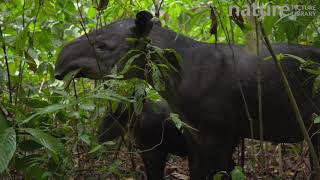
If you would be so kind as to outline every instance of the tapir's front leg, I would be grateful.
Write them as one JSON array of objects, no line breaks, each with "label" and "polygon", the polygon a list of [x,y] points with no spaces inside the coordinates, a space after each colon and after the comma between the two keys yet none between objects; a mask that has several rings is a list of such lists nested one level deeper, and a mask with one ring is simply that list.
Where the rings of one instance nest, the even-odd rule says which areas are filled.
[{"label": "tapir's front leg", "polygon": [[168,154],[165,150],[159,148],[141,153],[141,156],[143,160],[147,176],[147,180],[163,180],[163,176],[164,172],[166,159]]},{"label": "tapir's front leg", "polygon": [[229,134],[222,135],[220,134],[212,135],[213,133],[208,134],[204,132],[194,132],[190,133],[190,130],[186,135],[189,150],[189,162],[190,174],[191,180],[212,180],[213,175],[221,171],[226,171],[226,180],[229,173],[233,168],[234,164],[232,159],[232,155],[235,147],[237,143],[235,138],[227,135]]}]

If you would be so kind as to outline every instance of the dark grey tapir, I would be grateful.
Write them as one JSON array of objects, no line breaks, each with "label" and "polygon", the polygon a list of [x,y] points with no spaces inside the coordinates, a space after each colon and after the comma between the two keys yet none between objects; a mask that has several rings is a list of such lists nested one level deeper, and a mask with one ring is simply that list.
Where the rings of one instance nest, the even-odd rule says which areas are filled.
[{"label": "dark grey tapir", "polygon": [[[137,13],[136,18],[117,21],[88,34],[90,41],[84,36],[79,37],[66,45],[62,50],[57,61],[55,71],[55,77],[60,80],[69,72],[78,68],[83,68],[77,76],[95,79],[99,79],[109,74],[113,66],[124,67],[123,63],[117,61],[127,52],[138,45],[125,39],[134,38],[148,37],[152,40],[152,44],[162,48],[170,48],[176,50],[181,56],[183,60],[182,64],[176,63],[175,55],[165,54],[166,58],[181,72],[172,71],[170,75],[172,81],[166,81],[166,90],[159,93],[166,99],[172,110],[178,113],[184,122],[195,129],[185,128],[184,137],[187,142],[190,173],[191,179],[195,180],[206,179],[211,179],[212,175],[220,171],[230,171],[233,167],[232,154],[240,138],[251,138],[249,114],[253,122],[253,138],[259,138],[260,129],[259,122],[257,75],[258,63],[261,63],[262,112],[263,130],[263,139],[267,141],[295,143],[304,139],[297,122],[281,79],[280,74],[271,60],[262,60],[271,55],[264,45],[260,46],[260,57],[255,56],[255,52],[249,52],[245,46],[234,45],[230,47],[223,44],[214,45],[196,41],[165,28],[153,24],[151,14],[145,11]],[[286,57],[280,61],[287,76],[307,128],[312,126],[309,133],[313,134],[315,130],[312,120],[312,114],[319,111],[319,96],[312,96],[312,87],[316,76],[304,71],[299,62],[295,58]],[[320,50],[314,47],[301,45],[273,44],[273,48],[276,53],[290,54],[315,61],[320,63]],[[128,77],[146,78],[152,86],[151,77],[146,76],[142,70],[136,69],[128,72]],[[138,67],[144,68],[147,60],[143,57],[134,61]],[[312,141],[316,144],[319,137],[317,135],[312,137]],[[95,39],[94,49],[89,43]],[[96,63],[100,64],[100,71]],[[243,96],[240,90],[242,86]]]},{"label": "dark grey tapir", "polygon": [[[162,180],[165,166],[166,159],[169,153],[180,156],[186,156],[188,151],[187,150],[186,142],[182,133],[169,118],[170,118],[170,109],[167,103],[163,102],[152,102],[147,99],[144,103],[142,111],[135,119],[133,126],[133,141],[135,145],[139,150],[144,163],[147,177],[148,180]],[[121,136],[126,132],[126,126],[131,116],[130,110],[120,103],[113,113],[106,113],[99,127],[98,136],[99,141],[102,142],[109,141]]]}]

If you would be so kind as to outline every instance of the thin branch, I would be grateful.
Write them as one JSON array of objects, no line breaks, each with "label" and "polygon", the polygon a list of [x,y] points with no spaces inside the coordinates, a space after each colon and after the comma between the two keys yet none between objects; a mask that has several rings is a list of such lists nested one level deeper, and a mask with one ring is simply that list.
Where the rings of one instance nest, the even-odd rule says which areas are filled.
[{"label": "thin branch", "polygon": [[84,32],[89,44],[90,44],[93,49],[94,54],[96,58],[96,61],[100,75],[102,78],[102,73],[100,65],[99,60],[100,59],[96,52],[94,45],[90,40],[90,39],[86,30],[85,23],[84,25],[84,20],[81,9],[80,8],[79,4],[79,0],[77,0],[76,3],[77,7],[81,20],[80,19],[80,24]]},{"label": "thin branch", "polygon": [[[261,79],[262,75],[261,70],[261,59],[258,63],[257,70],[257,80],[258,102],[258,106],[259,120],[260,142],[260,147],[262,159],[262,163],[265,167],[266,158],[265,160],[265,154],[263,140],[264,140],[263,136],[264,132],[263,127],[262,101],[262,96]],[[258,17],[254,17],[255,22],[256,40],[256,53],[258,57],[260,57],[260,53],[259,32],[259,24],[257,18]]]},{"label": "thin branch", "polygon": [[8,56],[6,47],[4,38],[1,25],[0,26],[0,34],[2,43],[2,47],[4,55],[5,62],[7,71],[8,84],[9,98],[10,103],[12,103],[12,91],[11,91],[12,89],[11,84],[10,71],[8,61]]},{"label": "thin branch", "polygon": [[[253,121],[253,120],[250,114],[248,105],[246,99],[243,89],[241,81],[239,78],[236,78],[237,83],[241,94],[242,100],[243,101],[246,115],[249,121],[251,138],[253,139],[254,138]],[[230,42],[230,37],[227,28],[224,28],[224,24],[222,22],[222,18],[221,18],[219,13],[217,13],[222,29],[224,32],[226,36],[226,39],[228,43],[228,45],[232,52],[232,55],[234,70],[237,75],[237,62],[235,58],[235,55],[234,50]],[[251,155],[253,160],[257,162],[255,156],[255,148],[253,143],[251,143]],[[218,4],[221,5],[220,1],[218,1]],[[252,170],[255,171],[254,167]],[[250,142],[252,142],[251,140]]]},{"label": "thin branch", "polygon": [[274,51],[263,27],[261,21],[260,23],[260,27],[263,38],[266,44],[266,46],[270,53],[277,68],[280,73],[282,81],[288,96],[293,109],[295,115],[301,130],[306,141],[309,147],[310,154],[312,158],[314,168],[316,175],[316,179],[320,179],[320,169],[318,157],[308,133],[305,126],[298,106],[294,96],[291,89],[290,85],[281,65]]},{"label": "thin branch", "polygon": [[[17,87],[16,93],[15,104],[17,103],[17,102],[19,91],[22,85],[23,77],[25,62],[26,61],[22,60],[20,61],[19,70],[19,83]],[[38,17],[40,10],[40,9],[42,5],[40,2],[37,10],[36,15],[34,20],[32,33],[30,39],[33,39],[35,33],[35,29]],[[24,48],[26,47],[23,47],[23,53],[22,57],[26,58],[25,57],[25,53],[28,53],[31,46],[30,44],[25,52]],[[23,16],[23,31],[25,28],[25,22],[24,13]],[[24,0],[23,11],[24,12],[25,10],[25,2]]]},{"label": "thin branch", "polygon": [[161,0],[161,2],[158,1],[160,0],[153,0],[153,2],[155,9],[155,17],[159,18],[160,14],[161,7],[164,1],[165,0]]}]

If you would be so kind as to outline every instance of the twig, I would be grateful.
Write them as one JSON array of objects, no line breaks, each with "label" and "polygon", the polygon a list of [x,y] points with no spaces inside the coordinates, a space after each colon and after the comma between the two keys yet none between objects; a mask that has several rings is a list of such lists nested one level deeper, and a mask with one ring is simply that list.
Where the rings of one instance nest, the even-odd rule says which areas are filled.
[{"label": "twig", "polygon": [[76,3],[77,7],[81,20],[80,19],[80,24],[84,32],[89,44],[90,44],[93,50],[94,54],[96,58],[96,61],[101,78],[102,77],[102,73],[100,65],[99,60],[100,59],[96,52],[94,45],[90,40],[87,32],[86,29],[84,22],[84,20],[79,4],[79,0],[77,0]]},{"label": "twig", "polygon": [[[236,78],[237,83],[241,94],[242,102],[243,100],[246,115],[249,121],[250,127],[250,132],[252,140],[254,138],[253,121],[252,117],[251,117],[246,99],[246,98],[243,91],[242,84],[239,78]],[[217,13],[221,26],[226,36],[227,41],[230,49],[231,49],[232,53],[233,63],[235,73],[237,73],[237,62],[236,62],[234,50],[230,42],[230,38],[227,29],[225,29],[223,24],[219,13]],[[254,146],[253,141],[249,141],[251,142],[251,155],[253,160],[255,161],[255,150]],[[218,1],[219,6],[220,5],[220,1]],[[254,172],[254,169],[253,170]]]},{"label": "twig", "polygon": [[7,72],[8,82],[9,100],[11,104],[12,103],[12,99],[11,84],[10,71],[8,61],[8,56],[6,47],[4,38],[1,25],[0,26],[0,34],[2,42],[2,48],[4,53],[4,57],[6,65]]},{"label": "twig", "polygon": [[[259,125],[260,137],[260,147],[262,159],[262,163],[264,167],[266,166],[265,162],[266,164],[265,154],[263,140],[264,140],[263,135],[264,134],[263,127],[262,101],[262,95],[261,80],[262,76],[261,75],[261,60],[260,60],[257,65],[257,77],[258,81],[257,82],[258,100]],[[259,26],[258,22],[257,17],[254,17],[255,22],[256,40],[256,53],[258,57],[260,57],[260,53],[259,36]]]},{"label": "twig", "polygon": [[[21,88],[23,79],[23,75],[24,71],[25,61],[21,60],[20,62],[19,69],[19,83],[17,87],[15,100],[15,104],[17,104],[18,97],[19,93],[19,91]],[[40,1],[39,4],[39,6],[36,13],[35,19],[33,25],[32,35],[31,35],[30,39],[33,39],[35,31],[35,28],[39,13],[40,9],[42,5]],[[23,9],[23,29],[25,29],[25,20],[24,16],[25,6],[25,2],[24,0]],[[26,51],[24,50],[24,46],[22,51],[23,53],[22,57],[26,58],[25,57],[25,53],[29,53],[28,52],[31,46],[29,45]]]},{"label": "twig", "polygon": [[165,0],[161,0],[160,4],[159,1],[160,0],[153,0],[153,2],[155,9],[155,17],[159,18],[160,14],[160,10],[163,2]]}]

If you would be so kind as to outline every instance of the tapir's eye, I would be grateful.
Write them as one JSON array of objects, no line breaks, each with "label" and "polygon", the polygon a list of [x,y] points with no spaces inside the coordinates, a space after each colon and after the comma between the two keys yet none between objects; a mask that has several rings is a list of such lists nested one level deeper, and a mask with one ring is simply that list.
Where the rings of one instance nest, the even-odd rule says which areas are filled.
[{"label": "tapir's eye", "polygon": [[116,48],[104,42],[97,42],[96,45],[97,48],[103,51],[106,50],[111,51],[115,49]]}]

